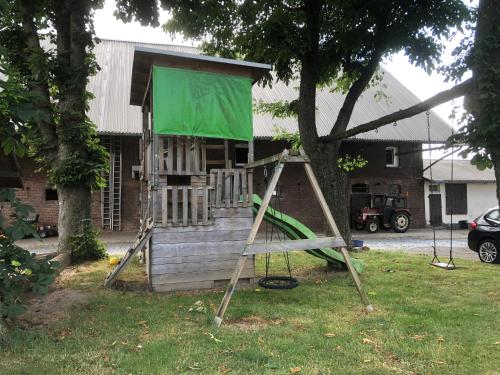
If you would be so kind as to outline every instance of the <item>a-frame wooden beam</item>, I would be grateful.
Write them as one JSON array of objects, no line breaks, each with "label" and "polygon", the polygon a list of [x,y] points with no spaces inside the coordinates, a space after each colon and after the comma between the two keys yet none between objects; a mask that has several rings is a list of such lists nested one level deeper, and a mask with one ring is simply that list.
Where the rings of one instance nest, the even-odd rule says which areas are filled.
[{"label": "a-frame wooden beam", "polygon": [[[369,301],[356,271],[353,266],[344,241],[334,220],[311,167],[308,159],[303,150],[301,150],[301,155],[291,157],[286,149],[281,153],[259,161],[253,162],[245,167],[251,168],[275,162],[277,163],[271,180],[269,184],[245,245],[215,317],[214,322],[215,326],[220,326],[226,310],[232,296],[248,255],[257,253],[296,250],[303,250],[331,246],[339,247],[349,271],[355,283],[359,294],[368,312],[374,311]],[[261,224],[284,167],[285,162],[303,162],[306,173],[311,184],[316,197],[319,202],[330,229],[333,233],[334,237],[306,240],[300,240],[282,241],[268,244],[254,243],[257,232]]]}]

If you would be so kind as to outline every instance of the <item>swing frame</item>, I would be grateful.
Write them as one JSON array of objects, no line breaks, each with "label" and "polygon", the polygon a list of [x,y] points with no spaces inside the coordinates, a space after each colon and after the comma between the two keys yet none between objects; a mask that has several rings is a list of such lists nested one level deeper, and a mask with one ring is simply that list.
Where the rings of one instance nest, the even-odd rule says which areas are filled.
[{"label": "swing frame", "polygon": [[[284,149],[282,153],[249,163],[244,168],[250,169],[272,163],[276,163],[275,169],[270,182],[263,197],[262,203],[256,216],[245,245],[237,263],[235,269],[216,314],[214,321],[215,326],[220,326],[234,291],[248,255],[288,251],[296,251],[314,249],[325,247],[334,247],[339,248],[362,301],[367,311],[372,312],[373,308],[362,286],[359,276],[354,268],[347,250],[347,246],[341,235],[311,167],[310,162],[302,148],[299,155],[290,155],[289,149]],[[288,240],[266,243],[255,243],[256,236],[272,197],[273,192],[277,185],[285,164],[290,162],[302,163],[330,230],[334,236],[311,239]]]}]

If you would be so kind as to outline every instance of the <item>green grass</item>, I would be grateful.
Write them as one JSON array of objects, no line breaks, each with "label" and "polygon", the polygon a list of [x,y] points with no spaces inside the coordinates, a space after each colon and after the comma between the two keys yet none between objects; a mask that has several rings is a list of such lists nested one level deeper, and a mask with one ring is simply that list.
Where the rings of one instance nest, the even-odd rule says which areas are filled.
[{"label": "green grass", "polygon": [[[371,252],[358,255],[368,265],[361,279],[376,310],[371,315],[364,311],[354,286],[347,273],[329,271],[322,266],[322,262],[304,253],[292,253],[291,259],[295,272],[301,276],[301,286],[291,291],[271,291],[254,288],[236,292],[226,313],[226,322],[217,330],[210,324],[216,308],[222,297],[222,292],[169,295],[104,290],[101,285],[109,267],[104,261],[81,266],[72,278],[64,281],[64,287],[91,290],[95,294],[87,305],[72,310],[71,318],[57,322],[51,326],[26,329],[14,328],[9,346],[3,349],[0,365],[0,374],[276,374],[290,374],[293,368],[300,368],[300,374],[500,374],[500,267],[469,261],[458,261],[459,270],[449,271],[428,267],[426,257],[388,253]],[[136,263],[127,273],[126,279],[143,279],[143,270]],[[189,312],[189,307],[201,300],[207,312]],[[272,267],[276,270],[283,267],[282,259],[274,255]],[[257,266],[258,272],[263,274],[263,259],[259,258]]]}]

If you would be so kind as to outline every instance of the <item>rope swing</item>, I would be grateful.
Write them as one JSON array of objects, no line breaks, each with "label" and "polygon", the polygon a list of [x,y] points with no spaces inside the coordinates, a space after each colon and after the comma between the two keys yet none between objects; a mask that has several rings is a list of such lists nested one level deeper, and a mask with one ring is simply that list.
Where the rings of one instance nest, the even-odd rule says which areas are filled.
[{"label": "rope swing", "polygon": [[[433,232],[433,258],[429,264],[436,267],[448,270],[452,270],[456,268],[453,257],[453,212],[454,192],[452,188],[449,195],[452,203],[450,209],[450,241],[448,262],[441,262],[438,257],[436,243],[436,227],[430,217],[430,222]],[[454,183],[454,154],[455,152],[453,142],[451,148],[451,171],[450,182]],[[427,121],[428,143],[430,146],[431,142],[431,135],[430,112],[426,112]],[[431,150],[429,150],[429,166],[428,166],[430,177],[430,184],[429,186],[434,184],[432,169],[433,163],[431,159]],[[430,200],[429,202],[429,217],[430,215]],[[429,188],[429,194],[433,194],[432,193]],[[454,132],[452,127],[452,137]]]},{"label": "rope swing", "polygon": [[[274,276],[269,274],[270,267],[271,253],[265,253],[265,277],[261,278],[258,282],[261,287],[267,289],[273,289],[277,290],[292,289],[298,286],[299,284],[298,280],[292,276],[290,260],[288,252],[284,251],[283,254],[288,273],[288,276],[280,275]],[[273,241],[274,233],[275,235],[274,225],[270,225],[266,219],[265,224],[265,241],[269,242]],[[278,186],[275,196],[274,194],[275,205],[279,214],[279,220],[283,221],[279,188]],[[267,191],[269,181],[267,168],[264,165],[264,177],[265,187]],[[278,230],[276,230],[277,241],[285,241],[285,235]],[[268,209],[273,211],[276,213],[275,209],[270,206]],[[276,168],[276,165],[272,173],[273,175]],[[269,227],[271,227],[270,234],[269,231]]]}]

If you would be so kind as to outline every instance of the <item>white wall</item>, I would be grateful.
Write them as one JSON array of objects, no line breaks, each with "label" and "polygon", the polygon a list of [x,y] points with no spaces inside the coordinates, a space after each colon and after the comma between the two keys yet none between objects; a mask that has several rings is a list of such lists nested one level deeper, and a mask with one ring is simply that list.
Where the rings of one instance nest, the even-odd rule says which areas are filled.
[{"label": "white wall", "polygon": [[[464,220],[471,221],[490,208],[498,205],[498,202],[496,198],[496,183],[467,183],[467,215],[453,215],[453,223],[456,223],[460,220]],[[440,187],[442,214],[442,219],[444,224],[450,224],[450,215],[446,215],[446,195],[445,184],[441,182]],[[429,201],[428,197],[429,193],[429,184],[427,181],[424,186],[425,201],[425,208],[426,224],[429,225],[430,216],[429,209]]]}]

